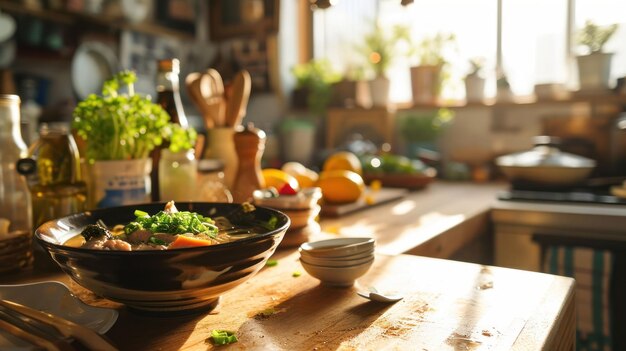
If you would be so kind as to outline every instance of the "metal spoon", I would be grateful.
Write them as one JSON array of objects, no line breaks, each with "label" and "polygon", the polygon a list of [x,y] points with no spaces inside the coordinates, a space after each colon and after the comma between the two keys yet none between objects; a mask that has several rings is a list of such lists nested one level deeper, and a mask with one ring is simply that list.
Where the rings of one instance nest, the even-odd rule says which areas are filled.
[{"label": "metal spoon", "polygon": [[369,291],[357,291],[358,295],[371,300],[379,302],[390,303],[399,301],[403,299],[403,296],[396,294],[385,294],[381,293],[374,287],[369,287]]}]

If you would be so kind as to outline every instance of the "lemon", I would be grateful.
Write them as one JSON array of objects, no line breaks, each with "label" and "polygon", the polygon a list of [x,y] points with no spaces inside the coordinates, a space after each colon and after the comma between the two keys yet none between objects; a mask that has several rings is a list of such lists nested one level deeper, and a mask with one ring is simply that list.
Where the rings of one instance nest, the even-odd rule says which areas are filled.
[{"label": "lemon", "polygon": [[266,188],[273,187],[279,190],[286,182],[295,190],[299,190],[299,184],[296,178],[289,174],[279,169],[271,168],[262,169],[262,173],[264,180]]},{"label": "lemon", "polygon": [[301,188],[313,187],[318,180],[319,176],[316,172],[310,169],[298,162],[287,162],[282,166],[282,170],[287,173],[295,177],[299,184]]},{"label": "lemon", "polygon": [[341,151],[333,154],[328,157],[325,161],[323,167],[323,171],[338,170],[348,170],[357,173],[358,175],[362,175],[362,166],[360,161],[358,157],[353,153],[346,151]]},{"label": "lemon", "polygon": [[330,170],[321,172],[317,185],[321,188],[323,199],[330,203],[349,203],[357,201],[363,194],[365,189],[364,181],[360,175],[352,171],[346,170]]}]

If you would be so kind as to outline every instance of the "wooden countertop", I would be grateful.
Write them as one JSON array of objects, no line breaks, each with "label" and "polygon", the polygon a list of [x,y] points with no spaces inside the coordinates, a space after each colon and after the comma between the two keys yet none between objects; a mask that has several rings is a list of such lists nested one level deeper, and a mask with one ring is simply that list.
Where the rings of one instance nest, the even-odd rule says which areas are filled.
[{"label": "wooden countertop", "polygon": [[489,215],[491,207],[496,201],[496,193],[509,187],[504,183],[480,183],[436,181],[423,190],[411,192],[401,200],[375,206],[337,218],[322,218],[321,223],[323,232],[320,238],[339,235],[346,236],[361,236],[374,237],[377,242],[377,252],[390,255],[406,253],[442,258],[446,258],[487,230],[490,222]]},{"label": "wooden countertop", "polygon": [[[356,295],[357,287],[339,288],[322,285],[303,270],[298,260],[298,252],[283,252],[276,266],[266,267],[250,280],[223,295],[220,304],[214,312],[181,317],[149,317],[137,315],[118,304],[97,297],[60,274],[41,276],[36,280],[54,279],[66,282],[79,298],[92,305],[116,308],[120,313],[118,321],[106,335],[123,350],[206,350],[216,348],[209,339],[212,329],[223,329],[235,331],[239,341],[225,348],[237,350],[380,350],[573,350],[575,324],[573,279],[539,273],[407,255],[391,256],[377,255],[373,268],[357,282],[363,286],[376,286],[380,290],[394,290],[404,295],[404,299],[394,304],[372,302]],[[265,317],[258,314],[269,310],[274,311]],[[303,272],[301,276],[293,277],[295,271]]]}]

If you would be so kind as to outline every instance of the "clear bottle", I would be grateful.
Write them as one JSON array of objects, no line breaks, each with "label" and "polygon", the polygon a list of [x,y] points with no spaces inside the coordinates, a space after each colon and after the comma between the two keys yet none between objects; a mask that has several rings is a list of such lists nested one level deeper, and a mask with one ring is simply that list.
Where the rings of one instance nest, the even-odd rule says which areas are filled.
[{"label": "clear bottle", "polygon": [[[78,148],[66,124],[46,124],[41,127],[39,138],[28,150],[28,157],[18,161],[18,171],[26,177],[32,200],[33,224],[35,228],[47,221],[72,214],[85,211],[87,198],[87,187],[82,177]],[[56,267],[41,247],[34,246],[35,268],[43,270],[49,270]]]},{"label": "clear bottle", "polygon": [[[180,92],[179,78],[180,64],[179,59],[165,59],[157,61],[157,76],[156,87],[157,95],[156,102],[169,114],[171,121],[180,125],[186,129],[189,125],[183,107]],[[167,148],[167,145],[163,145],[154,149],[151,154],[153,162],[152,166],[151,179],[152,189],[151,193],[152,201],[166,200],[160,195],[159,170],[159,162],[161,154],[161,150]]]},{"label": "clear bottle", "polygon": [[173,152],[168,149],[162,149],[159,164],[159,188],[160,196],[163,201],[192,201],[196,198],[197,188],[197,161],[195,157],[193,149],[179,152]]},{"label": "clear bottle", "polygon": [[225,184],[224,163],[218,159],[203,159],[198,161],[198,177],[197,182],[200,190],[196,199],[197,201],[210,202],[233,202],[233,198],[231,193]]},{"label": "clear bottle", "polygon": [[[20,132],[20,98],[16,95],[0,95],[0,146],[2,150],[0,154],[0,240],[6,245],[10,242],[31,240],[32,232],[30,195],[24,178],[16,171],[16,162],[27,155],[27,149]],[[24,266],[29,263],[30,253],[30,244],[26,249],[14,256],[0,267],[0,273]]]}]

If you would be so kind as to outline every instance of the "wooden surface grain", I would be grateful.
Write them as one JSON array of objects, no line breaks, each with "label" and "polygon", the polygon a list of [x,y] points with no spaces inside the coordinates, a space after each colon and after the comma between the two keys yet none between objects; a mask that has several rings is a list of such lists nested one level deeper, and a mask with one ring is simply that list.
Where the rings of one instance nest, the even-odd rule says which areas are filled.
[{"label": "wooden surface grain", "polygon": [[[138,315],[115,303],[97,297],[61,275],[50,277],[65,281],[80,299],[92,305],[117,308],[120,312],[119,320],[106,335],[123,350],[208,350],[216,348],[242,350],[572,350],[574,337],[573,279],[553,275],[408,255],[392,256],[377,255],[374,265],[366,275],[359,279],[355,287],[341,288],[326,286],[307,274],[300,265],[297,251],[279,253],[278,265],[265,268],[250,280],[224,295],[216,311],[181,317],[150,317]],[[380,291],[394,291],[406,297],[393,305],[373,302],[356,295],[358,287],[376,286]],[[212,329],[223,329],[235,331],[239,342],[225,347],[212,345],[210,337]],[[294,277],[293,272],[301,272],[302,276]]]}]

